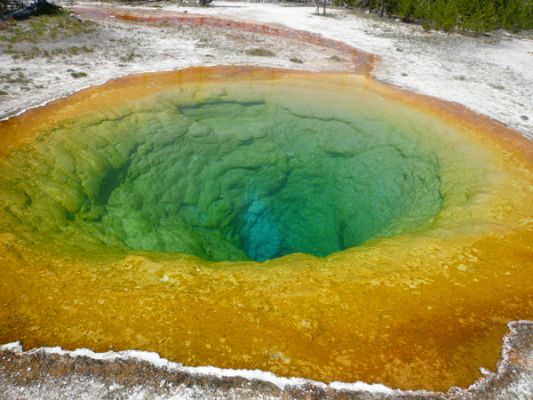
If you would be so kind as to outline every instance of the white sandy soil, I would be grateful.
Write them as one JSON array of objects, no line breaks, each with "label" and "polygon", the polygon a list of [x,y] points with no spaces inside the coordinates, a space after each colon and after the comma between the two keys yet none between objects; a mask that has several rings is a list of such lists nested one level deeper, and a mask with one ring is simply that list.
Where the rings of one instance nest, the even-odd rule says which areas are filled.
[{"label": "white sandy soil", "polygon": [[[17,58],[0,47],[0,89],[8,94],[0,96],[0,119],[12,116],[28,109],[68,95],[81,89],[100,84],[117,77],[146,72],[175,70],[193,66],[228,65],[251,65],[308,70],[346,70],[351,66],[340,51],[312,45],[302,46],[301,42],[252,33],[189,25],[177,26],[166,24],[139,24],[123,22],[111,18],[90,20],[86,17],[81,17],[83,21],[96,22],[94,32],[78,34],[42,42],[17,44],[17,48],[22,51]],[[273,52],[272,56],[257,56],[246,54],[251,49],[264,49]],[[36,46],[42,52],[24,58],[24,51],[30,53]],[[88,75],[76,78],[70,74],[81,72]],[[71,48],[87,49],[73,55]],[[80,4],[105,7],[99,4],[78,2]],[[45,50],[49,56],[41,55]],[[204,9],[194,8],[198,12]]]}]

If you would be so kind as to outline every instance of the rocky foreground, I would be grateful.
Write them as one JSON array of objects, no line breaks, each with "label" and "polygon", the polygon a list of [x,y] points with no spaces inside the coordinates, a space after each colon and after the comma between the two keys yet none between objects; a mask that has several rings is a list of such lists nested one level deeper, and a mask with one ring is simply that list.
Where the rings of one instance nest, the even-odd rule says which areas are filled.
[{"label": "rocky foreground", "polygon": [[300,379],[288,379],[257,371],[237,371],[212,368],[189,368],[163,360],[153,353],[133,352],[111,353],[93,353],[89,351],[66,352],[57,348],[39,349],[24,352],[17,343],[0,347],[0,398],[5,399],[156,399],[301,399],[356,400],[421,399],[477,399],[481,400],[498,399],[531,399],[533,395],[533,323],[521,321],[509,324],[510,330],[504,341],[501,360],[496,373],[485,371],[485,376],[466,389],[452,388],[446,393],[393,390],[381,385],[331,383],[327,385],[322,383]]}]

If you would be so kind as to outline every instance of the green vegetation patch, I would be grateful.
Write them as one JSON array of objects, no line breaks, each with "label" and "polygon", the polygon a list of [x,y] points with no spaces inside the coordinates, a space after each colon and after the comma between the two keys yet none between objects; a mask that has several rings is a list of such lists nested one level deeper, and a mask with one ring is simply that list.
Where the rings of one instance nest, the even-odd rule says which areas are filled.
[{"label": "green vegetation patch", "polygon": [[497,29],[507,29],[512,31],[529,30],[533,29],[533,1],[529,0],[334,0],[338,4],[367,8],[383,15],[397,16],[406,21],[422,23],[425,29],[441,29],[447,31],[461,30],[465,31],[482,32],[491,31]]},{"label": "green vegetation patch", "polygon": [[0,50],[16,59],[28,60],[41,57],[48,58],[66,56],[78,56],[82,54],[91,53],[94,51],[94,47],[85,45],[65,45],[64,40],[73,37],[90,34],[96,30],[96,24],[89,21],[83,21],[65,12],[61,11],[55,14],[37,16],[21,21],[8,21],[0,31]]},{"label": "green vegetation patch", "polygon": [[30,83],[31,83],[31,81],[24,73],[21,69],[13,69],[9,72],[5,72],[7,73],[0,72],[0,82],[6,84],[13,84],[26,85]]},{"label": "green vegetation patch", "polygon": [[275,53],[270,50],[262,48],[252,48],[254,49],[249,49],[245,51],[245,54],[252,56],[269,57],[274,57]]},{"label": "green vegetation patch", "polygon": [[78,78],[87,77],[88,75],[87,73],[83,72],[71,72],[71,75],[72,77],[77,79]]},{"label": "green vegetation patch", "polygon": [[82,21],[66,12],[60,12],[50,15],[42,15],[18,22],[11,21],[2,27],[0,25],[0,43],[14,43],[25,42],[36,43],[46,41],[51,41],[68,37],[75,35],[93,32],[96,28],[96,24],[89,21]]}]

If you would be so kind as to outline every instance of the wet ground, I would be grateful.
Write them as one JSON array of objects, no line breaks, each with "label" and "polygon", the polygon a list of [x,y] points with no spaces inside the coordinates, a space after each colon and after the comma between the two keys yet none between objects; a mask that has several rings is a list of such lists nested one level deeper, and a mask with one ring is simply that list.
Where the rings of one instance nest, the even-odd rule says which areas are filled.
[{"label": "wet ground", "polygon": [[318,382],[277,378],[270,374],[200,368],[185,368],[178,364],[170,363],[150,353],[132,352],[117,353],[108,355],[89,352],[64,352],[59,349],[44,349],[25,352],[16,344],[0,348],[0,398],[5,399],[143,399],[313,399],[341,400],[436,399],[477,399],[481,400],[498,399],[530,399],[533,395],[533,324],[525,322],[510,323],[510,332],[504,339],[502,359],[495,374],[486,371],[487,375],[467,389],[451,388],[447,393],[395,391],[379,385],[349,384],[334,384],[326,385]]}]

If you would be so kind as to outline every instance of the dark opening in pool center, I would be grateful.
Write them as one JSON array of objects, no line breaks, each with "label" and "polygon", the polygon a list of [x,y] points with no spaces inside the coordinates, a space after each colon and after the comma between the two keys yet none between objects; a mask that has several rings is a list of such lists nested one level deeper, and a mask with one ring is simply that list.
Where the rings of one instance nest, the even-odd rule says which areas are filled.
[{"label": "dark opening in pool center", "polygon": [[323,256],[361,244],[373,238],[385,237],[424,228],[441,208],[439,169],[435,156],[420,146],[420,138],[400,129],[391,121],[363,118],[350,119],[322,118],[295,112],[278,104],[259,101],[210,100],[196,103],[175,105],[129,113],[115,119],[100,120],[63,133],[61,128],[39,140],[33,149],[40,155],[31,157],[51,170],[47,190],[51,184],[58,186],[54,196],[34,194],[44,212],[37,229],[51,232],[47,237],[55,236],[68,242],[99,241],[111,246],[137,250],[189,254],[208,260],[266,260],[298,252]]}]

